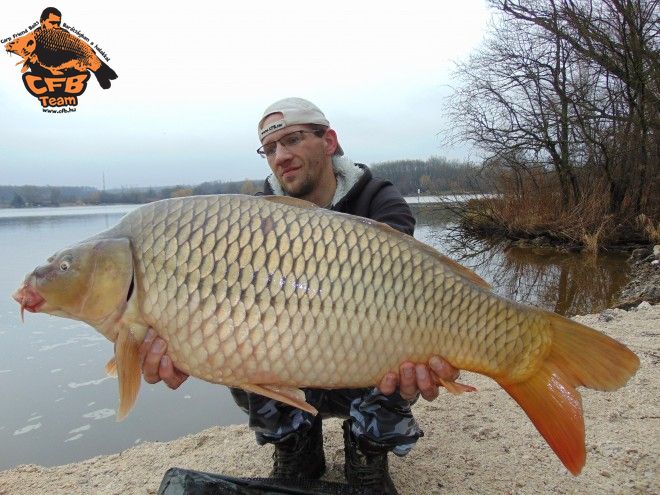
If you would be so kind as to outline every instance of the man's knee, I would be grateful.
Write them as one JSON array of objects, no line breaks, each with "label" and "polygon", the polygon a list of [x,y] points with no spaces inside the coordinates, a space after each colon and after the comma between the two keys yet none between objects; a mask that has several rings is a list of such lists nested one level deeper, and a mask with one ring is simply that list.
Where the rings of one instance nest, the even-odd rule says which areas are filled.
[{"label": "man's knee", "polygon": [[365,437],[375,444],[379,444],[384,449],[393,451],[396,455],[405,455],[423,434],[412,414],[409,402],[396,393],[386,396],[375,389],[351,404],[351,417],[346,427],[350,426],[351,431],[355,438]]}]

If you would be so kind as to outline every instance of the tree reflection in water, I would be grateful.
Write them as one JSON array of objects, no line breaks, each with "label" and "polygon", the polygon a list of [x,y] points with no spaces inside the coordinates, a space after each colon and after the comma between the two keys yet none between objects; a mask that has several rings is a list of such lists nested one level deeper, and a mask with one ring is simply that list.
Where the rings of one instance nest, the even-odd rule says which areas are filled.
[{"label": "tree reflection in water", "polygon": [[561,253],[551,248],[523,248],[466,237],[458,231],[452,217],[441,210],[423,212],[417,211],[419,238],[465,266],[471,268],[489,283],[497,294],[521,302],[535,305],[567,316],[599,312],[616,304],[616,296],[628,280],[628,268],[625,255],[603,254],[595,257],[578,253]]}]

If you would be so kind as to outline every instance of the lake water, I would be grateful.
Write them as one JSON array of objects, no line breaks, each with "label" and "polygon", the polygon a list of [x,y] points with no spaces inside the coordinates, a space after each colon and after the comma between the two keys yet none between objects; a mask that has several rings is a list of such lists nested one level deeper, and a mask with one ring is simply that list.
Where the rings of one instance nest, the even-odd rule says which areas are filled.
[{"label": "lake water", "polygon": [[448,211],[437,207],[423,206],[412,207],[418,221],[415,237],[433,246],[440,251],[473,270],[491,285],[494,292],[513,300],[538,306],[560,314],[569,316],[599,312],[616,304],[617,294],[627,283],[629,270],[625,254],[601,254],[597,257],[574,253],[562,254],[550,248],[509,248],[472,239],[467,246],[464,239],[456,240],[453,235],[454,218]]},{"label": "lake water", "polygon": [[[122,423],[114,420],[118,397],[116,380],[105,375],[104,366],[113,353],[113,345],[89,326],[79,322],[26,312],[25,323],[21,323],[18,306],[10,297],[27,273],[58,249],[110,227],[135,206],[114,206],[98,207],[44,208],[20,210],[0,210],[0,358],[0,470],[24,463],[59,465],[102,454],[118,452],[143,441],[166,441],[215,425],[243,423],[246,418],[230,398],[227,388],[191,378],[175,392],[161,385],[143,384],[135,408]],[[609,306],[615,291],[625,282],[625,263],[623,258],[588,258],[496,249],[477,243],[467,250],[447,238],[451,217],[420,205],[416,237],[472,267],[493,286],[495,291],[518,300],[535,303],[552,310],[571,314],[597,311]]]},{"label": "lake water", "polygon": [[118,423],[114,420],[118,396],[116,379],[105,376],[104,366],[113,354],[113,345],[92,328],[81,322],[25,312],[25,324],[21,323],[17,304],[10,297],[28,272],[58,249],[110,227],[135,206],[48,208],[0,211],[0,302],[0,470],[24,463],[58,465],[106,453],[115,453],[143,441],[165,441],[218,424],[238,424],[246,418],[231,399],[227,388],[191,379],[175,392],[160,384],[154,385],[143,383],[135,408],[124,421]]}]

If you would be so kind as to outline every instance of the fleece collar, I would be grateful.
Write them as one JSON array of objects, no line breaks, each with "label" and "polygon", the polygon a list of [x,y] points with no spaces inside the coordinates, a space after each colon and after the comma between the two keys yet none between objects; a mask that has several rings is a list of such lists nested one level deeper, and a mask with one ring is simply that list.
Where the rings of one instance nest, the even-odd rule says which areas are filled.
[{"label": "fleece collar", "polygon": [[[355,163],[346,156],[333,156],[332,159],[337,185],[335,193],[330,206],[332,208],[345,198],[361,180],[369,172],[367,168]],[[286,195],[275,176],[271,173],[266,180],[267,184],[274,195]]]}]

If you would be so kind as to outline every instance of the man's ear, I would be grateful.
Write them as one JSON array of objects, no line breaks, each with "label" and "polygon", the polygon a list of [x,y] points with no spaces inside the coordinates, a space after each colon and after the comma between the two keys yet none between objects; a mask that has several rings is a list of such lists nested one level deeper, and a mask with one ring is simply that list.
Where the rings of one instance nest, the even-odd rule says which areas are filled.
[{"label": "man's ear", "polygon": [[338,140],[336,132],[332,129],[328,129],[323,136],[325,142],[326,150],[326,155],[330,156],[334,155],[335,152],[338,146]]}]

